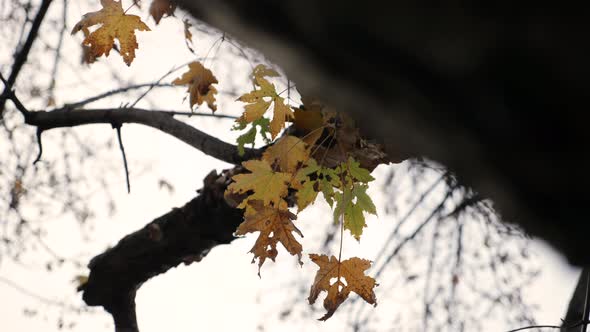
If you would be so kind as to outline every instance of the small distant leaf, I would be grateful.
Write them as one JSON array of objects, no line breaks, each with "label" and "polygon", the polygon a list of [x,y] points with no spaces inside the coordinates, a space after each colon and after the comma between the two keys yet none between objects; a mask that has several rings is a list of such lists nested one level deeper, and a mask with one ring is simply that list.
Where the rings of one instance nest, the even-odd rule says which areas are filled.
[{"label": "small distant leaf", "polygon": [[[135,30],[144,31],[150,31],[149,27],[136,15],[128,15],[124,13],[121,1],[107,0],[101,0],[103,9],[85,14],[82,19],[74,27],[72,31],[72,35],[79,31],[83,31],[85,38],[81,44],[89,46],[89,55],[84,58],[98,57],[104,55],[108,56],[116,38],[119,42],[120,46],[120,53],[123,58],[125,63],[129,66],[135,57],[135,50],[138,46],[135,34]],[[92,32],[88,31],[90,27],[98,24],[102,24],[99,28]]]},{"label": "small distant leaf", "polygon": [[76,288],[79,289],[81,289],[87,283],[89,279],[88,275],[84,275],[80,274],[81,275],[76,275],[72,281],[73,282],[76,284]]},{"label": "small distant leaf", "polygon": [[192,32],[190,31],[190,27],[192,27],[192,24],[187,20],[189,19],[184,19],[183,21],[184,29],[185,41],[186,39],[187,43],[192,43]]},{"label": "small distant leaf", "polygon": [[175,10],[177,5],[174,1],[168,0],[152,0],[149,10],[150,15],[154,18],[157,25],[164,15],[169,16],[173,16]]},{"label": "small distant leaf", "polygon": [[245,216],[244,222],[240,225],[235,233],[237,235],[243,235],[254,232],[260,232],[259,236],[250,252],[254,253],[253,264],[258,258],[259,276],[261,267],[267,258],[270,258],[273,262],[278,254],[276,246],[279,241],[291,255],[297,255],[301,265],[302,245],[294,238],[293,231],[303,238],[303,236],[299,229],[293,224],[292,220],[296,219],[296,216],[287,210],[268,207],[264,205],[262,201],[252,201],[248,204],[253,208],[253,212]]},{"label": "small distant leaf", "polygon": [[[323,304],[327,311],[325,315],[318,320],[324,321],[330,318],[341,304],[346,300],[351,292],[355,292],[368,303],[377,306],[376,297],[374,291],[377,284],[375,279],[365,275],[365,271],[370,267],[371,261],[354,257],[341,262],[334,256],[329,257],[325,255],[310,254],[310,259],[320,267],[310,290],[310,294],[308,300],[310,304],[314,304],[321,292],[328,292]],[[332,278],[336,278],[336,282],[330,283]]]},{"label": "small distant leaf", "polygon": [[189,70],[180,77],[174,80],[171,84],[178,85],[188,85],[188,90],[190,97],[190,104],[191,108],[196,104],[200,105],[204,103],[207,103],[210,109],[214,112],[218,109],[215,103],[215,95],[217,92],[216,88],[211,85],[214,84],[218,84],[217,80],[210,70],[206,68],[200,63],[195,61],[189,64]]}]

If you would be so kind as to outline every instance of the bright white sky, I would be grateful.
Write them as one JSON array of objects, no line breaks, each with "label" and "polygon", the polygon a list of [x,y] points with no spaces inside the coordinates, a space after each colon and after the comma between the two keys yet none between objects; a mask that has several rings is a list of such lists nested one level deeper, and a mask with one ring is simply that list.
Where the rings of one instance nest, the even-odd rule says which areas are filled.
[{"label": "bright white sky", "polygon": [[[341,331],[345,321],[344,310],[323,324],[312,319],[297,323],[279,323],[277,309],[285,299],[292,299],[295,286],[288,284],[295,273],[311,277],[316,269],[307,259],[302,270],[296,266],[295,259],[280,251],[277,263],[265,263],[260,280],[248,252],[256,237],[248,236],[225,246],[216,247],[202,262],[173,269],[145,284],[137,295],[137,311],[141,332],[170,331],[260,331],[261,322],[266,322],[267,330],[296,331]],[[110,154],[96,157],[121,169],[111,181],[118,209],[114,217],[100,212],[90,238],[84,239],[75,221],[67,219],[47,221],[46,243],[59,254],[66,257],[81,253],[89,257],[99,253],[128,233],[142,227],[149,221],[193,198],[204,177],[213,169],[220,170],[229,166],[213,159],[169,136],[141,126],[127,125],[122,129],[131,172],[131,194],[127,195],[118,149],[113,149]],[[138,33],[140,49],[131,67],[126,67],[116,52],[89,67],[78,65],[80,35],[66,38],[65,47],[70,65],[64,66],[57,88],[57,103],[74,101],[111,89],[110,68],[125,80],[140,82],[155,81],[174,66],[185,63],[194,57],[184,46],[181,20],[164,19],[157,29],[150,18],[147,23],[154,31],[150,33]],[[532,247],[542,258],[543,274],[527,294],[531,301],[540,305],[538,320],[542,323],[558,323],[577,277],[577,270],[566,265],[563,260],[538,242]],[[0,277],[15,281],[21,286],[48,299],[81,305],[80,295],[75,293],[74,275],[86,271],[67,266],[58,272],[49,273],[42,268],[44,257],[40,255],[28,256],[24,264],[16,264],[4,259],[0,266]],[[0,315],[4,332],[57,331],[56,320],[60,312],[57,307],[43,304],[0,281]],[[244,93],[250,65],[231,52],[236,50],[224,44],[219,51],[213,48],[215,59],[206,61],[220,81],[219,90],[226,91],[234,89],[223,80],[231,76]],[[372,258],[391,226],[391,218],[371,218],[360,247],[347,237],[344,255]],[[298,218],[305,237],[302,242],[305,248],[316,246],[318,227],[323,230],[332,217],[326,204],[317,204]],[[185,93],[181,90],[162,89],[154,91],[137,106],[149,108],[155,105],[162,109],[188,110],[187,102],[181,103]],[[77,323],[73,331],[101,332],[113,330],[110,316],[97,309],[98,315],[66,316],[66,325],[72,317]],[[197,127],[228,141],[235,141],[236,134],[229,131],[232,121],[194,117],[188,121]],[[105,125],[78,129],[81,136],[90,139],[114,135],[113,129]],[[45,159],[50,160],[61,153],[60,146],[51,143],[60,133],[54,131],[45,134]],[[195,49],[199,55],[205,55],[218,37],[195,34]],[[230,96],[218,101],[219,113],[238,115],[241,107]],[[70,2],[69,30],[82,14],[98,7],[86,7],[78,2]],[[135,100],[127,96],[117,96],[92,105],[112,107]],[[376,316],[387,315],[402,304],[394,301],[369,310],[376,310]],[[371,195],[381,211],[387,199],[375,184]],[[174,186],[173,193],[160,188],[158,182],[162,177]],[[377,182],[383,182],[388,169],[381,167],[374,172]],[[62,8],[58,0],[49,15],[57,18]],[[11,49],[0,48],[2,61],[9,59]],[[23,311],[24,307],[39,311],[35,317],[28,317]],[[100,208],[105,204],[98,196],[92,204]],[[404,293],[387,294],[396,298],[405,298]],[[0,69],[6,75],[9,69],[4,63]],[[377,298],[387,290],[377,288]],[[163,81],[169,82],[179,74],[174,74]],[[89,175],[100,170],[86,169]],[[90,192],[97,188],[78,188]],[[81,77],[88,84],[80,84]]]}]

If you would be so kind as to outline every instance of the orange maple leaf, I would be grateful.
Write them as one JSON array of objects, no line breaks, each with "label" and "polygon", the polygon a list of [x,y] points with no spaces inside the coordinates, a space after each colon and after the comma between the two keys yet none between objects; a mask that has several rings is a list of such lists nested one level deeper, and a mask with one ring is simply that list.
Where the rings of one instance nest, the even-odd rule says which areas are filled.
[{"label": "orange maple leaf", "polygon": [[[326,291],[327,295],[323,304],[327,312],[320,320],[324,321],[331,317],[339,306],[346,300],[351,291],[355,292],[367,302],[376,306],[376,297],[374,292],[374,288],[377,284],[375,279],[364,274],[371,264],[369,260],[353,257],[341,262],[334,256],[329,257],[325,255],[310,254],[311,260],[320,267],[311,288],[308,300],[310,304],[314,303],[322,291]],[[331,284],[331,278],[336,278],[335,282]]]},{"label": "orange maple leaf", "polygon": [[206,102],[211,110],[214,112],[218,109],[215,103],[215,95],[217,92],[216,88],[211,85],[219,83],[216,78],[209,69],[206,68],[200,63],[196,61],[189,64],[189,70],[180,77],[174,80],[171,84],[178,85],[188,85],[188,90],[190,97],[190,104],[191,108],[196,104],[200,105]]},{"label": "orange maple leaf", "polygon": [[150,15],[154,18],[157,25],[164,15],[169,16],[173,16],[175,10],[177,5],[174,1],[168,0],[152,0],[149,10]]},{"label": "orange maple leaf", "polygon": [[289,135],[283,137],[278,140],[263,153],[262,159],[267,161],[270,165],[278,165],[280,171],[293,174],[308,161],[310,153],[308,149],[307,144],[300,139],[294,136]]},{"label": "orange maple leaf", "polygon": [[[138,46],[134,30],[147,31],[151,30],[137,15],[126,15],[123,10],[121,1],[107,0],[101,0],[102,9],[98,11],[85,14],[82,19],[73,27],[72,34],[82,30],[85,37],[83,44],[89,46],[91,56],[98,57],[104,54],[108,56],[111,49],[112,49],[115,38],[119,41],[120,47],[120,53],[123,58],[125,63],[129,66],[135,57],[135,50]],[[90,27],[98,24],[102,24],[102,26],[92,32],[88,31]]]},{"label": "orange maple leaf", "polygon": [[294,238],[293,231],[303,238],[303,236],[299,229],[291,222],[298,217],[289,211],[264,205],[262,201],[256,200],[249,203],[253,210],[245,215],[245,219],[235,232],[236,235],[244,235],[248,233],[261,232],[250,252],[254,254],[253,263],[258,259],[259,273],[260,276],[260,268],[268,257],[274,262],[278,252],[276,246],[279,241],[291,255],[297,255],[301,265],[301,261],[302,245]]}]

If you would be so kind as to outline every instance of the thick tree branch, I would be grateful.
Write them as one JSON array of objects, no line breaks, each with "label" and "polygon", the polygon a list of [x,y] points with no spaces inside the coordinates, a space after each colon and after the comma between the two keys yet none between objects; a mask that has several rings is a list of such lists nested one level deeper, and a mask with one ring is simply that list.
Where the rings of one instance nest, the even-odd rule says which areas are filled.
[{"label": "thick tree branch", "polygon": [[135,293],[145,281],[182,263],[189,264],[200,261],[214,246],[231,242],[234,238],[233,233],[243,219],[242,210],[236,209],[228,205],[224,197],[224,192],[233,175],[240,171],[239,167],[217,175],[214,170],[204,179],[204,187],[199,190],[200,194],[181,208],[176,208],[151,222],[141,229],[124,237],[117,245],[92,259],[89,264],[90,272],[88,282],[79,288],[83,293],[83,299],[89,306],[101,306],[113,316],[117,332],[138,332],[135,310]]},{"label": "thick tree branch", "polygon": [[203,132],[181,121],[177,120],[167,113],[136,108],[117,108],[115,109],[97,109],[65,110],[29,112],[25,114],[25,123],[37,127],[43,131],[56,128],[71,127],[89,124],[110,124],[116,127],[126,123],[133,123],[145,125],[159,130],[173,136],[212,157],[236,165],[259,155],[261,151],[254,149],[247,149],[244,155],[240,157],[236,146],[225,142]]}]

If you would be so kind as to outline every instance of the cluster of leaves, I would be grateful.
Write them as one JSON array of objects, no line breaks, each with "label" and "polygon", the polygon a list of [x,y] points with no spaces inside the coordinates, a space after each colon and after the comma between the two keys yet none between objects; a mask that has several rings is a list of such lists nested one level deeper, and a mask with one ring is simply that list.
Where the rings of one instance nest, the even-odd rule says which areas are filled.
[{"label": "cluster of leaves", "polygon": [[[294,234],[304,237],[294,223],[298,213],[315,202],[320,192],[334,211],[334,223],[340,224],[342,235],[346,229],[356,240],[360,239],[366,225],[365,213],[376,214],[376,208],[367,193],[368,183],[374,179],[355,157],[360,136],[353,122],[343,115],[331,110],[318,101],[304,98],[302,107],[294,108],[277,91],[270,79],[279,76],[278,72],[260,64],[252,72],[253,90],[240,96],[237,100],[245,104],[243,114],[236,122],[233,130],[247,130],[237,140],[239,152],[243,154],[245,144],[254,145],[258,133],[268,145],[261,158],[243,162],[244,173],[235,175],[226,192],[229,201],[238,202],[236,207],[244,210],[244,220],[236,230],[235,235],[259,232],[258,237],[251,251],[254,255],[253,262],[258,261],[258,272],[267,259],[274,261],[278,253],[278,242],[302,264],[303,247]],[[310,291],[309,301],[312,305],[322,291],[328,292],[323,304],[327,312],[320,320],[327,320],[353,291],[369,303],[376,305],[375,289],[376,280],[364,274],[371,262],[357,257],[341,260],[341,249],[338,257],[314,254],[310,254],[310,259],[320,267]],[[89,47],[90,56],[95,58],[104,54],[108,56],[116,38],[119,42],[121,55],[128,66],[133,60],[138,46],[134,30],[149,31],[149,27],[136,15],[127,15],[119,1],[101,0],[103,9],[85,15],[72,32],[83,31],[85,38],[82,43]],[[188,64],[189,70],[171,83],[187,86],[191,107],[206,103],[213,112],[217,109],[215,102],[217,80],[211,71],[198,62]],[[153,0],[149,10],[157,24],[165,15],[172,16],[175,9],[174,3],[166,0]],[[185,22],[186,39],[192,38]],[[88,28],[101,23],[99,28],[91,32]],[[281,134],[287,123],[292,123],[288,130]],[[264,116],[272,112],[272,119]],[[290,211],[297,206],[297,214]]]},{"label": "cluster of leaves", "polygon": [[[294,235],[304,236],[293,222],[298,216],[290,211],[291,206],[297,206],[297,214],[314,202],[320,192],[334,210],[334,223],[340,223],[343,230],[347,230],[359,241],[366,223],[364,212],[376,214],[376,209],[366,191],[373,178],[338,142],[343,128],[341,115],[334,112],[323,112],[322,107],[303,107],[293,110],[277,92],[275,86],[266,78],[278,76],[277,72],[260,64],[253,71],[254,90],[241,96],[238,100],[246,103],[243,115],[237,120],[238,128],[245,128],[249,123],[253,126],[245,135],[255,136],[255,126],[259,126],[262,132],[270,132],[271,139],[275,139],[288,122],[292,122],[300,137],[285,134],[277,139],[265,151],[260,159],[245,161],[242,166],[250,173],[235,175],[225,195],[244,196],[237,207],[244,209],[245,221],[237,228],[236,235],[259,232],[259,236],[250,252],[254,253],[253,263],[258,259],[259,272],[266,259],[275,260],[278,253],[277,246],[278,242],[292,255],[297,255],[300,265],[303,248]],[[327,312],[320,320],[328,319],[353,290],[370,304],[377,304],[373,289],[376,285],[375,280],[363,273],[370,267],[370,262],[356,257],[343,261],[340,257],[311,254],[310,259],[320,267],[310,292],[309,302],[314,303],[322,290],[328,293],[324,301]],[[336,167],[328,167],[324,163],[327,152],[340,153]],[[271,110],[273,117],[270,121],[262,116]],[[241,144],[245,141],[242,137],[237,141]],[[317,106],[318,102],[307,102]]]}]

